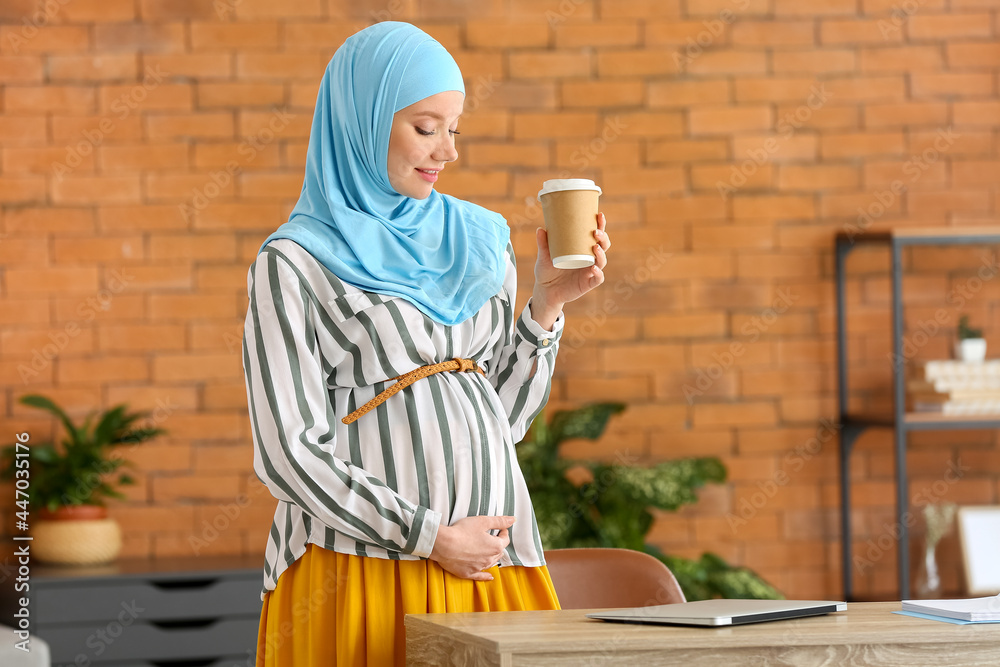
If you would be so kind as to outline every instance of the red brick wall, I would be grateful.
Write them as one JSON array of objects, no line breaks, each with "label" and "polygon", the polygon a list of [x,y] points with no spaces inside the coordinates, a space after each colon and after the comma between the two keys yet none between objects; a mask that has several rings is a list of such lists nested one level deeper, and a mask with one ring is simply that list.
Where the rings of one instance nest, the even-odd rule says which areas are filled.
[{"label": "red brick wall", "polygon": [[[273,504],[254,477],[239,353],[246,270],[263,238],[285,219],[299,192],[314,99],[325,64],[344,37],[378,19],[412,20],[452,50],[468,80],[459,162],[439,188],[503,212],[510,222],[526,288],[530,283],[538,183],[562,173],[593,177],[601,184],[614,247],[605,287],[571,307],[552,400],[559,406],[600,399],[626,400],[631,406],[600,443],[572,443],[568,454],[608,458],[625,449],[648,461],[692,455],[719,455],[729,467],[730,483],[706,489],[698,506],[661,518],[652,535],[666,550],[691,556],[708,549],[759,570],[791,597],[834,596],[840,591],[835,429],[836,389],[831,247],[835,231],[895,225],[972,225],[997,220],[999,15],[991,0],[605,0],[370,1],[345,0],[8,0],[0,6],[0,263],[0,368],[4,390],[0,434],[29,430],[36,441],[52,434],[53,424],[15,402],[24,392],[48,393],[76,414],[123,401],[156,412],[169,436],[130,452],[140,481],[112,511],[127,529],[126,554],[260,553]],[[851,349],[856,406],[887,404],[888,284],[884,251],[858,251],[851,259]],[[960,456],[974,470],[942,493],[942,499],[994,504],[1000,495],[1000,456],[992,433],[945,433],[918,438],[911,456],[914,495],[943,477],[948,460]],[[854,462],[857,552],[863,556],[893,516],[891,433],[882,430],[862,437]],[[909,257],[908,319],[915,327],[981,260],[973,251],[927,250]],[[891,549],[880,555],[858,580],[860,593],[891,596],[896,573]],[[992,333],[999,331],[996,286],[990,283],[966,308]],[[946,355],[952,322],[919,354]],[[958,586],[954,539],[945,547],[949,584]],[[909,188],[879,204],[896,179]]]}]

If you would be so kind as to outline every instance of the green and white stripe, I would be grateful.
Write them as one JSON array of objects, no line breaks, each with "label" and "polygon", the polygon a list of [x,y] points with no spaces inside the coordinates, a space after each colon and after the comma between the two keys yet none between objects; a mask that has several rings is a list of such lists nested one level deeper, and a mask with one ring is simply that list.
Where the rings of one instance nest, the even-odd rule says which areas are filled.
[{"label": "green and white stripe", "polygon": [[[533,510],[513,449],[548,398],[563,318],[548,332],[531,319],[528,305],[515,320],[516,270],[510,245],[504,287],[471,318],[450,328],[433,321],[404,299],[360,290],[341,281],[292,240],[270,242],[253,264],[248,275],[249,306],[244,333],[244,365],[255,450],[255,473],[279,501],[266,548],[264,594],[275,587],[278,576],[312,544],[343,553],[394,559],[417,559],[430,554],[439,525],[475,515],[512,515],[517,517],[502,565],[538,566],[544,562]],[[339,420],[389,386],[389,379],[424,365],[456,357],[474,358],[487,374],[444,372],[418,381],[348,426]]]}]

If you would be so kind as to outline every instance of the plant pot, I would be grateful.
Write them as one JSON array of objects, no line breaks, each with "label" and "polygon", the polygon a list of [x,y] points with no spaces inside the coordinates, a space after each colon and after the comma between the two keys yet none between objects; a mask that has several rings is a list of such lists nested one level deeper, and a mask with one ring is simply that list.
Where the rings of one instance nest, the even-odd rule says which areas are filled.
[{"label": "plant pot", "polygon": [[114,519],[108,518],[106,507],[85,505],[84,506],[62,507],[53,512],[42,510],[32,525],[33,542],[31,548],[32,555],[41,562],[63,565],[94,565],[113,561],[120,553],[122,542],[120,527]]},{"label": "plant pot", "polygon": [[986,340],[982,338],[968,338],[957,341],[955,348],[956,359],[966,362],[980,362],[984,361],[986,353]]}]

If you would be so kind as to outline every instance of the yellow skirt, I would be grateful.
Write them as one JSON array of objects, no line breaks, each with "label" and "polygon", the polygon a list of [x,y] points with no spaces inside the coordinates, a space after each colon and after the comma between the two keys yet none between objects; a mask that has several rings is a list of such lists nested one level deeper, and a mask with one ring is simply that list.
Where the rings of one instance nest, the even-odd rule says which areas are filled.
[{"label": "yellow skirt", "polygon": [[266,594],[260,619],[256,663],[258,667],[368,667],[403,666],[405,662],[404,613],[425,613],[559,609],[559,603],[546,567],[496,567],[489,569],[494,581],[480,582],[455,577],[430,560],[390,560],[337,553],[309,544],[304,555],[280,575],[275,589]]}]

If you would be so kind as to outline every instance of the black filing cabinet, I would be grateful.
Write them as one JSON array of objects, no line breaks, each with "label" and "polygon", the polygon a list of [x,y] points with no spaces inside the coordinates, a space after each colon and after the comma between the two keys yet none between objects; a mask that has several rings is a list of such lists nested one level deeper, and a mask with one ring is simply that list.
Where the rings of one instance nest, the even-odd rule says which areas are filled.
[{"label": "black filing cabinet", "polygon": [[[122,560],[104,567],[55,567],[38,564],[31,567],[29,602],[33,633],[49,643],[53,666],[138,667],[253,667],[261,605],[263,556],[253,557],[209,557],[145,560]],[[2,588],[5,609],[13,606],[13,588],[8,581]]]}]

